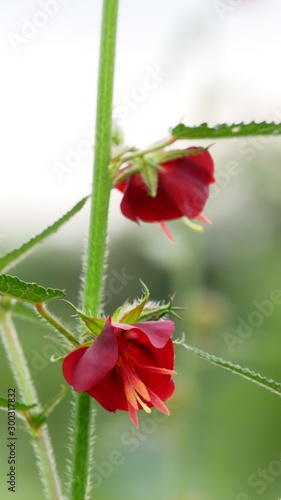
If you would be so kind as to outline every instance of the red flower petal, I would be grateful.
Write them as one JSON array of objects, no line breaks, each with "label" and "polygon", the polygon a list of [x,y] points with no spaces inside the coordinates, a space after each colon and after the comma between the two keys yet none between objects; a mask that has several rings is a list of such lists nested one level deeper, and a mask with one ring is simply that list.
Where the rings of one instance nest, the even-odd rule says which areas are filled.
[{"label": "red flower petal", "polygon": [[175,327],[173,321],[167,320],[163,320],[159,321],[152,321],[142,322],[138,324],[130,325],[140,330],[145,333],[152,345],[157,348],[160,349],[165,346],[172,335]]},{"label": "red flower petal", "polygon": [[132,422],[138,427],[137,411],[142,409],[149,413],[152,406],[168,414],[168,410],[164,402],[174,392],[174,384],[170,379],[174,373],[174,350],[171,338],[174,328],[174,323],[168,320],[158,321],[149,321],[133,325],[112,323],[109,317],[100,336],[94,341],[90,347],[82,347],[75,350],[66,357],[63,363],[63,373],[68,383],[72,385],[77,392],[86,391],[94,398],[108,411],[124,410],[129,412]]},{"label": "red flower petal", "polygon": [[116,412],[116,410],[123,410],[128,411],[128,406],[125,394],[124,389],[123,381],[119,373],[118,374],[116,369],[113,369],[97,384],[93,387],[87,391],[94,399],[96,399],[101,406],[108,411],[112,412]]},{"label": "red flower petal", "polygon": [[62,365],[63,374],[67,382],[71,385],[73,385],[73,374],[77,364],[80,359],[84,354],[88,347],[82,347],[75,350],[65,357],[65,358]]},{"label": "red flower petal", "polygon": [[114,330],[108,319],[101,334],[95,339],[93,343],[79,359],[73,373],[72,382],[74,389],[78,392],[88,390],[102,380],[109,371],[115,366],[118,356],[118,349],[117,342]]},{"label": "red flower petal", "polygon": [[[121,204],[121,211],[128,218],[136,222],[140,220],[147,222],[160,222],[183,217],[194,218],[202,211],[209,195],[209,184],[214,182],[214,168],[213,161],[208,151],[206,151],[195,155],[177,158],[161,164],[162,170],[158,175],[158,185],[156,197],[149,196],[146,186],[139,173],[133,175],[125,181],[116,186],[124,194]],[[191,151],[197,148],[189,148]]]},{"label": "red flower petal", "polygon": [[[171,374],[163,372],[159,373],[153,373],[149,367],[154,366],[157,368],[164,368],[172,371],[174,367],[174,348],[171,340],[169,340],[165,347],[161,349],[151,348],[148,353],[143,350],[139,349],[137,353],[136,346],[134,351],[135,361],[135,369],[138,375],[145,385],[159,395],[163,399],[166,393],[165,390],[171,379]],[[148,365],[148,370],[144,365]]]},{"label": "red flower petal", "polygon": [[[149,321],[132,324],[112,323],[112,326],[119,328],[126,331],[133,331],[125,337],[128,339],[133,339],[137,338],[138,333],[141,332],[145,333],[148,338],[150,343],[156,348],[160,348],[164,347],[173,333],[175,325],[174,325],[173,321],[167,320],[163,320],[159,321]],[[133,334],[136,333],[136,335]]]}]

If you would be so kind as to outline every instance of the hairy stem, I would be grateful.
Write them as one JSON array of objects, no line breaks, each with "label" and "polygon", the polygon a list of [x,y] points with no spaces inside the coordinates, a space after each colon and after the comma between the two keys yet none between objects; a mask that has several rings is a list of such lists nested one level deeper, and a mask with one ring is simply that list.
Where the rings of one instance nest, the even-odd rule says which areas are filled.
[{"label": "hairy stem", "polygon": [[[109,168],[111,153],[112,107],[114,69],[118,4],[118,0],[104,0],[101,36],[99,74],[97,104],[95,150],[95,158],[93,176],[93,189],[85,276],[84,297],[83,302],[84,310],[94,315],[98,313],[100,308],[102,295],[104,262],[105,261],[108,213],[111,184],[111,179]],[[91,420],[93,426],[93,421],[90,417],[91,411],[90,397],[87,392],[75,395],[74,432],[72,456],[70,500],[84,500],[87,496],[90,479],[89,480],[91,466],[89,457],[93,452],[91,448]]]},{"label": "hairy stem", "polygon": [[7,355],[14,378],[17,384],[18,390],[24,403],[28,405],[36,404],[36,408],[27,411],[25,420],[32,436],[32,443],[38,462],[38,466],[46,497],[51,500],[59,500],[63,498],[54,458],[48,430],[46,424],[39,428],[35,429],[32,425],[32,414],[35,412],[40,412],[41,409],[37,394],[27,365],[26,360],[9,312],[0,308],[0,328],[2,332],[1,336]]},{"label": "hairy stem", "polygon": [[40,303],[36,305],[36,308],[39,314],[57,330],[58,330],[60,334],[64,336],[67,340],[76,346],[80,345],[79,344],[79,343],[71,333],[49,312],[44,304],[45,303]]}]

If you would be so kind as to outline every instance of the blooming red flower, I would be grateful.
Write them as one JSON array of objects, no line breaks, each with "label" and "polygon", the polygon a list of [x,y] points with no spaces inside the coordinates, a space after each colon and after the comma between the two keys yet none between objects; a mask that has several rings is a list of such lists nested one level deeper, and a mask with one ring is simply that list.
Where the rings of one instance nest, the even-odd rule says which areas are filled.
[{"label": "blooming red flower", "polygon": [[[124,195],[121,202],[121,210],[124,216],[136,222],[140,220],[147,222],[162,222],[183,217],[203,219],[201,213],[206,203],[209,193],[209,184],[214,182],[214,163],[208,150],[200,153],[176,158],[165,162],[160,165],[162,169],[158,174],[158,184],[155,198],[150,195],[144,181],[139,173],[134,174],[116,186]],[[198,148],[187,148],[192,151]]]},{"label": "blooming red flower", "polygon": [[73,351],[65,357],[62,368],[65,379],[78,392],[86,391],[107,410],[113,412],[120,410],[129,411],[132,422],[138,427],[137,411],[143,409],[150,414],[150,407],[155,407],[164,413],[170,414],[164,403],[174,392],[174,384],[171,377],[174,373],[174,350],[171,338],[174,328],[174,323],[169,320],[143,322],[135,324],[110,323],[112,319],[108,318],[101,333],[90,346],[83,346]]}]

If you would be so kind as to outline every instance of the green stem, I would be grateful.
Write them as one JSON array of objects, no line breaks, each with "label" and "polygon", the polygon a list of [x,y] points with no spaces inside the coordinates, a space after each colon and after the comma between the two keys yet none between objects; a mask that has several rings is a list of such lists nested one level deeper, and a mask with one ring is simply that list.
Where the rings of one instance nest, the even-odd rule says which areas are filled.
[{"label": "green stem", "polygon": [[84,301],[84,308],[91,311],[93,315],[97,314],[100,307],[102,292],[103,274],[106,244],[108,210],[111,185],[111,178],[109,170],[111,155],[112,113],[112,104],[116,35],[118,4],[118,0],[104,0],[102,27],[100,61],[97,102],[96,130],[95,145],[95,157],[93,177],[93,195],[92,199],[88,245],[87,258],[85,274]]},{"label": "green stem", "polygon": [[[100,50],[100,57],[97,104],[94,171],[93,176],[93,190],[85,276],[84,299],[84,310],[94,315],[98,314],[101,304],[106,246],[108,211],[111,186],[111,178],[109,170],[111,155],[112,108],[114,69],[116,37],[118,10],[118,0],[104,0]],[[76,394],[74,423],[73,462],[72,460],[70,500],[85,500],[87,493],[90,446],[91,442],[90,407],[90,396],[86,393]]]},{"label": "green stem", "polygon": [[35,306],[39,314],[47,321],[66,338],[73,344],[78,347],[79,343],[71,333],[53,316],[50,313],[46,308],[43,303],[39,303]]},{"label": "green stem", "polygon": [[[1,309],[0,312],[0,326],[2,330],[2,339],[19,392],[25,404],[29,405],[36,404],[35,413],[40,412],[41,408],[35,388],[33,384],[21,345],[19,342],[16,331],[10,317],[10,313]],[[48,430],[46,425],[34,430],[32,426],[32,418],[26,418],[26,422],[32,436],[32,444],[37,457],[40,474],[44,487],[47,498],[51,500],[59,500],[63,498],[59,481]],[[32,416],[33,409],[25,417]]]}]

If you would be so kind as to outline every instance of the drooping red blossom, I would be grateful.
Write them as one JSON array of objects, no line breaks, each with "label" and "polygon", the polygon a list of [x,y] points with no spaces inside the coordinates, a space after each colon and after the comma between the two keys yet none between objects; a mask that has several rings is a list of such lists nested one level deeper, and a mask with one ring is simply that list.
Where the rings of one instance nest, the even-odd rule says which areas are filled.
[{"label": "drooping red blossom", "polygon": [[150,321],[133,324],[112,323],[109,317],[101,333],[90,346],[83,346],[73,351],[65,357],[62,367],[65,380],[78,392],[86,391],[107,410],[113,412],[120,410],[128,411],[134,425],[138,426],[137,411],[143,409],[150,414],[150,407],[155,407],[164,413],[170,414],[164,403],[174,392],[174,384],[171,378],[174,373],[174,350],[171,338],[174,328],[174,324],[171,320]]},{"label": "drooping red blossom", "polygon": [[[208,150],[200,153],[176,158],[165,162],[160,165],[162,169],[158,174],[158,183],[156,195],[155,197],[150,196],[148,189],[139,172],[132,175],[115,186],[124,194],[121,203],[121,210],[124,216],[136,222],[140,220],[147,222],[161,222],[186,217],[190,219],[197,218],[203,220],[201,213],[205,205],[209,195],[209,185],[214,182],[214,166],[212,158]],[[197,149],[193,147],[187,149],[191,151]]]}]

